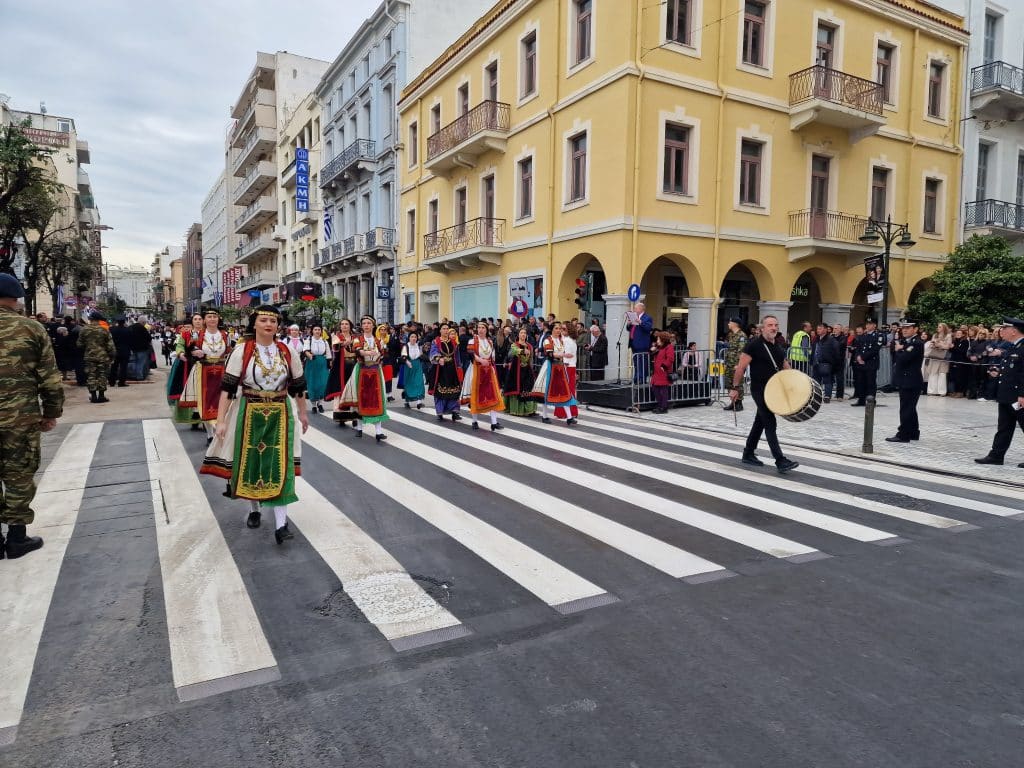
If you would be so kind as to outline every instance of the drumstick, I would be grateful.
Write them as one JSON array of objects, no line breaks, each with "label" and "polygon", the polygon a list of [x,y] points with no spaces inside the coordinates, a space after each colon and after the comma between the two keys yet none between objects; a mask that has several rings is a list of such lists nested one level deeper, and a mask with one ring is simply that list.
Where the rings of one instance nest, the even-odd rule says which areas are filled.
[{"label": "drumstick", "polygon": [[734,405],[733,409],[734,417],[734,426],[738,427],[738,421],[737,410],[735,407],[735,402]]}]

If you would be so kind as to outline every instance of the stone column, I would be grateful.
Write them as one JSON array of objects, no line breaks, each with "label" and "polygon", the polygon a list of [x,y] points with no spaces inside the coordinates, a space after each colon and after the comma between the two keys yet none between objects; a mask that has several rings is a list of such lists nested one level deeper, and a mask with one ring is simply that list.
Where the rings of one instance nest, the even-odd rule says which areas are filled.
[{"label": "stone column", "polygon": [[625,294],[605,294],[602,299],[605,303],[606,333],[608,341],[608,349],[609,361],[605,374],[605,382],[623,381],[630,382],[630,351],[628,347],[628,332],[625,328],[625,312],[630,309],[632,304]]},{"label": "stone column", "polygon": [[713,315],[721,300],[714,298],[685,298],[685,304],[689,307],[686,342],[696,342],[699,350],[715,349],[714,329],[715,325]]},{"label": "stone column", "polygon": [[[899,321],[906,311],[905,308],[895,307],[887,307],[887,323],[890,324]],[[916,318],[909,318],[915,321]]]},{"label": "stone column", "polygon": [[356,287],[356,283],[350,278],[345,280],[346,306],[346,311],[354,326],[354,331],[358,327],[360,314],[358,304]]},{"label": "stone column", "polygon": [[853,304],[821,304],[820,307],[822,311],[822,321],[825,325],[845,327],[849,326],[850,322],[850,316]]},{"label": "stone column", "polygon": [[767,315],[773,315],[778,318],[780,331],[788,338],[789,315],[789,311],[793,304],[793,301],[759,301],[757,305],[759,310],[759,323]]}]

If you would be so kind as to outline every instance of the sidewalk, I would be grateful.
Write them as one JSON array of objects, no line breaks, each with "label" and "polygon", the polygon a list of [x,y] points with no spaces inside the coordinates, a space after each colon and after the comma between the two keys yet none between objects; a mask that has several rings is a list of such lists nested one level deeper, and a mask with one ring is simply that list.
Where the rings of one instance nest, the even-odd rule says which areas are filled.
[{"label": "sidewalk", "polygon": [[[807,422],[795,423],[779,419],[778,435],[783,445],[827,451],[921,469],[928,469],[991,481],[1024,486],[1024,470],[1015,466],[1024,460],[1024,437],[1016,436],[1003,466],[977,465],[973,459],[987,455],[996,427],[996,403],[935,396],[921,396],[918,409],[921,426],[921,440],[907,444],[886,442],[884,438],[895,435],[899,420],[898,395],[879,393],[873,435],[873,454],[862,453],[865,409],[851,407],[849,399],[823,404],[818,414]],[[744,400],[745,409],[737,414],[722,410],[723,402],[670,409],[669,414],[657,415],[647,412],[633,414],[606,408],[592,408],[596,411],[720,433],[744,439],[748,433],[755,414],[754,404],[748,395]],[[767,456],[767,445],[762,441],[759,453]]]},{"label": "sidewalk", "polygon": [[165,398],[166,380],[169,368],[162,366],[151,371],[146,382],[129,381],[127,387],[108,387],[106,395],[110,402],[99,404],[90,403],[88,388],[76,386],[73,377],[64,383],[65,399],[64,416],[58,421],[58,425],[70,425],[90,422],[148,418],[169,413]]}]

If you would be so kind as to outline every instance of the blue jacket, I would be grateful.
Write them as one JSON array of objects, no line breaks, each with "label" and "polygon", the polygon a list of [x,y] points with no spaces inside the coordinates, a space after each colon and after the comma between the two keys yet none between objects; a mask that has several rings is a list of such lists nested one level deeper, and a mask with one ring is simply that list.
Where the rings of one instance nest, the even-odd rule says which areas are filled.
[{"label": "blue jacket", "polygon": [[653,317],[645,313],[638,318],[639,322],[635,326],[629,325],[629,331],[630,335],[629,348],[634,351],[645,352],[650,350],[652,343]]}]

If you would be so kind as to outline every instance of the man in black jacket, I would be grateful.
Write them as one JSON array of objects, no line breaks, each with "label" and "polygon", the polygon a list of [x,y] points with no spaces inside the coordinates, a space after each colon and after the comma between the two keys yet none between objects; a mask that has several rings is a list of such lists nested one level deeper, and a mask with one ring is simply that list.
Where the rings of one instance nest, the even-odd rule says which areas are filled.
[{"label": "man in black jacket", "polygon": [[819,323],[811,343],[811,358],[813,378],[822,387],[825,404],[830,402],[833,389],[833,377],[839,361],[839,350],[837,341],[824,324]]},{"label": "man in black jacket", "polygon": [[130,335],[130,343],[132,356],[131,372],[134,378],[141,381],[145,381],[149,375],[150,357],[153,351],[151,334],[142,322],[135,322],[128,328]]},{"label": "man in black jacket", "polygon": [[865,321],[866,331],[855,337],[851,353],[851,361],[854,373],[856,402],[851,405],[855,407],[863,407],[867,397],[875,397],[877,393],[877,376],[879,368],[880,351],[885,343],[884,335],[877,331],[877,323],[873,318],[869,318]]},{"label": "man in black jacket", "polygon": [[924,355],[924,344],[918,336],[917,323],[905,319],[900,325],[901,338],[895,341],[893,356],[893,386],[898,389],[900,400],[900,424],[896,435],[885,439],[889,442],[905,443],[920,439],[920,432],[917,408],[923,385],[922,366]]},{"label": "man in black jacket", "polygon": [[126,319],[123,315],[115,318],[115,325],[109,330],[114,343],[116,355],[110,369],[108,380],[109,386],[127,387],[126,379],[132,352],[132,335],[130,329],[126,327]]},{"label": "man in black jacket", "polygon": [[[998,418],[997,429],[990,452],[983,458],[975,459],[975,463],[1002,465],[1017,425],[1024,431],[1024,320],[1008,317],[1003,319],[1003,324],[999,331],[1001,339],[1008,346],[998,358],[998,370],[989,370],[989,376],[996,380],[996,398],[998,405]],[[1024,468],[1024,463],[1020,463],[1017,467]]]}]

